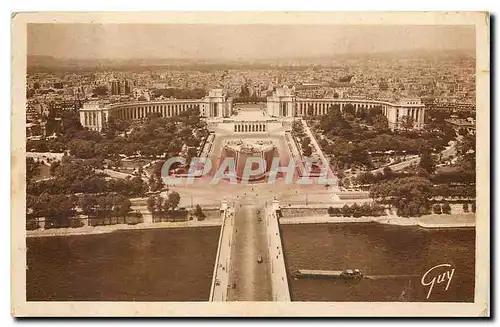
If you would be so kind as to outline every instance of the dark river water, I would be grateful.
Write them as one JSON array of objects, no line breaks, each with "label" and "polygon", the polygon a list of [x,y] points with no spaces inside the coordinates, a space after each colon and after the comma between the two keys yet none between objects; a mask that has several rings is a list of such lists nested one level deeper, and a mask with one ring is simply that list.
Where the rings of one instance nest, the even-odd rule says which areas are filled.
[{"label": "dark river water", "polygon": [[[463,229],[451,229],[429,230],[416,227],[401,227],[373,223],[363,224],[331,224],[281,225],[291,297],[293,301],[417,301],[422,302],[433,301],[472,302],[474,298],[475,252],[475,230],[471,228]],[[360,282],[328,279],[295,279],[291,273],[298,269],[342,270],[348,268],[359,268],[364,275],[373,276],[374,279],[363,278]],[[431,268],[440,264],[451,264],[450,268],[436,268],[424,282],[430,282],[434,276],[444,274],[446,270],[455,268],[448,290],[445,290],[447,282],[435,283],[428,300],[427,297],[430,286],[423,286],[421,282],[422,276]]]},{"label": "dark river water", "polygon": [[27,238],[27,301],[208,301],[220,229],[219,227],[204,227],[202,228],[182,228],[121,231],[105,234],[80,236]]}]

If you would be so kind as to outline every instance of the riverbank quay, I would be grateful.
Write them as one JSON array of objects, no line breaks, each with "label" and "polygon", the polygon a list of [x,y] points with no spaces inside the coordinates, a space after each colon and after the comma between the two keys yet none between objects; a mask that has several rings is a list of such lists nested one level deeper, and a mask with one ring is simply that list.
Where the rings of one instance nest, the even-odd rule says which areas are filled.
[{"label": "riverbank quay", "polygon": [[26,232],[26,237],[49,237],[66,236],[89,235],[108,233],[125,230],[144,230],[151,229],[174,228],[212,227],[217,226],[221,226],[223,220],[219,219],[209,219],[211,220],[197,221],[169,222],[147,223],[142,223],[134,225],[121,224],[101,226],[87,226],[76,228],[69,228],[39,229]]},{"label": "riverbank quay", "polygon": [[280,218],[279,220],[280,224],[313,224],[336,223],[365,223],[376,222],[374,223],[402,226],[417,226],[430,229],[435,228],[471,228],[475,227],[475,214],[461,214],[443,215],[433,214],[419,217],[410,217],[412,218],[393,216],[371,217],[361,217],[357,218],[351,217],[332,217],[327,215],[309,216],[300,217]]}]

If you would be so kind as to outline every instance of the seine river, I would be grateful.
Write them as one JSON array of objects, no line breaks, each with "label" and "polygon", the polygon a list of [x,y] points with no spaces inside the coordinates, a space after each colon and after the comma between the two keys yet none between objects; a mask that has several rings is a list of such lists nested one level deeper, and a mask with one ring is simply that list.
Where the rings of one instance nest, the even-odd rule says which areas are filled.
[{"label": "seine river", "polygon": [[27,271],[27,301],[34,301],[208,301],[220,227],[204,227],[202,228],[182,228],[120,231],[107,234],[61,237],[27,238],[27,261],[29,269]]},{"label": "seine river", "polygon": [[[281,225],[291,296],[293,301],[441,301],[473,302],[474,298],[475,254],[475,232],[474,228],[429,230],[416,227],[401,227],[373,223],[363,224],[352,223],[348,224],[319,224]],[[374,276],[370,279],[364,277],[360,282],[352,281],[325,279],[295,279],[291,273],[298,269],[342,270],[348,268],[359,268],[364,275]],[[448,290],[444,290],[447,282],[435,284],[428,300],[429,286],[421,285],[422,276],[431,268],[440,264],[450,264],[455,269]],[[438,269],[439,274],[444,271]]]},{"label": "seine river", "polygon": [[[427,230],[415,227],[403,227],[375,224],[310,224],[281,226],[292,301],[474,301],[474,265],[475,233],[474,229]],[[208,299],[220,228],[216,227],[124,231],[96,235],[61,237],[28,238],[27,269],[27,301],[204,301]],[[342,270],[346,268],[358,268],[373,279],[364,279],[359,282],[338,280],[294,279],[290,273],[298,269]],[[449,288],[445,292],[445,283],[435,285],[429,299],[425,299],[429,288],[420,284],[422,276],[430,268],[443,263],[452,265],[455,269]]]}]

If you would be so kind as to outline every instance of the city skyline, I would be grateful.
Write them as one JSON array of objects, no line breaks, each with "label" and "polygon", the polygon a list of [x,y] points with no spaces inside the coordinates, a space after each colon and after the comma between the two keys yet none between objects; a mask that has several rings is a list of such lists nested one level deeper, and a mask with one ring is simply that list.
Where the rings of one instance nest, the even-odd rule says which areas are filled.
[{"label": "city skyline", "polygon": [[251,25],[163,24],[29,24],[27,34],[28,56],[48,56],[61,59],[94,60],[108,59],[113,60],[154,59],[228,60],[235,61],[303,58],[355,54],[377,54],[396,51],[447,51],[451,50],[470,51],[475,49],[474,26],[424,25]]}]

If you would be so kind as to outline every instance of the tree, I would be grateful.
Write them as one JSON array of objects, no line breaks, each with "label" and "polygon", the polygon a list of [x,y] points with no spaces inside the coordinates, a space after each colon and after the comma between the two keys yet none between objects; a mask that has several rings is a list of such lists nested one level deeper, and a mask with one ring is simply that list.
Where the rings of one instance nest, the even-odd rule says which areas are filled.
[{"label": "tree", "polygon": [[360,216],[378,216],[377,207],[369,204],[370,203],[365,202],[364,204],[359,207]]},{"label": "tree", "polygon": [[365,115],[364,119],[367,124],[373,125],[374,123],[374,119],[379,115],[385,118],[385,117],[383,114],[382,106],[378,105],[371,108],[369,108],[365,114]]},{"label": "tree", "polygon": [[37,217],[44,216],[48,216],[50,215],[49,211],[50,209],[49,204],[51,197],[47,192],[44,192],[34,199],[31,204],[33,212],[33,216]]},{"label": "tree", "polygon": [[469,212],[469,208],[468,203],[463,203],[463,210],[466,214],[467,213]]},{"label": "tree", "polygon": [[28,182],[39,172],[40,168],[39,169],[40,164],[39,162],[35,162],[34,158],[28,157],[26,159],[26,178]]},{"label": "tree", "polygon": [[442,212],[445,214],[451,214],[451,208],[448,202],[444,202],[446,203],[442,204]]},{"label": "tree", "polygon": [[58,222],[67,221],[67,219],[74,215],[75,211],[74,209],[76,202],[76,196],[69,196],[58,194],[60,195],[55,195],[51,196],[50,201],[48,205],[51,211],[51,216],[55,218]]},{"label": "tree", "polygon": [[429,200],[432,195],[432,185],[429,180],[425,178],[412,176],[383,181],[372,185],[370,189],[370,196],[375,200],[392,203],[398,211],[398,214],[404,216],[419,216],[423,214],[428,204]]},{"label": "tree", "polygon": [[205,218],[205,215],[203,211],[202,210],[201,206],[198,203],[195,208],[195,216],[197,216],[199,218]]},{"label": "tree", "polygon": [[241,101],[246,102],[248,102],[248,99],[250,95],[250,90],[247,84],[243,85],[242,85],[240,90],[240,94],[239,94]]},{"label": "tree", "polygon": [[394,172],[392,170],[389,166],[387,166],[383,168],[383,175],[385,179],[390,179],[394,176]]},{"label": "tree", "polygon": [[166,215],[171,209],[173,209],[170,205],[170,203],[167,198],[166,200],[165,198],[165,202],[164,200],[162,205],[161,203],[161,209],[162,215]]},{"label": "tree", "polygon": [[159,184],[155,175],[153,174],[151,174],[148,181],[149,185],[149,188],[151,192],[155,192],[161,189],[162,185]]},{"label": "tree", "polygon": [[178,206],[180,201],[180,197],[179,193],[173,191],[168,194],[168,198],[166,202],[167,204],[168,202],[168,208],[173,209],[174,209]]},{"label": "tree", "polygon": [[474,202],[472,202],[471,206],[471,210],[474,214],[476,211],[476,203]]},{"label": "tree", "polygon": [[153,214],[155,212],[155,208],[156,200],[154,196],[149,196],[147,200],[147,208],[149,212]]},{"label": "tree", "polygon": [[384,131],[388,129],[388,120],[384,115],[380,114],[376,116],[375,117],[373,120],[373,125],[376,131],[380,132]]},{"label": "tree", "polygon": [[[197,155],[197,151],[196,147],[192,146],[190,148],[189,146],[187,153],[187,157],[190,158],[195,157]],[[186,160],[189,162],[190,162],[190,160]]]},{"label": "tree", "polygon": [[458,153],[462,155],[466,155],[468,153],[477,151],[476,150],[476,140],[475,136],[471,135],[467,135],[462,138],[462,140],[458,143],[457,147]]},{"label": "tree", "polygon": [[308,146],[309,146],[310,142],[311,142],[310,138],[306,136],[306,137],[303,138],[301,143],[301,147],[304,148]]},{"label": "tree", "polygon": [[459,128],[458,133],[459,135],[464,136],[464,137],[468,135],[468,133],[467,129],[463,128]]},{"label": "tree", "polygon": [[94,215],[95,213],[95,207],[97,203],[96,202],[95,196],[86,194],[79,198],[79,205],[81,209],[83,214],[89,216],[89,217]]},{"label": "tree", "polygon": [[319,139],[318,141],[318,145],[319,143],[320,148],[325,149],[329,146],[329,142],[325,139],[321,138],[323,139]]},{"label": "tree", "polygon": [[142,196],[147,190],[147,186],[140,177],[137,176],[132,178],[128,181],[128,194],[131,196]]},{"label": "tree", "polygon": [[413,129],[414,123],[414,119],[410,116],[403,116],[400,118],[400,122],[399,122],[402,128],[407,131]]},{"label": "tree", "polygon": [[442,212],[442,210],[441,205],[437,204],[434,204],[433,207],[433,212],[436,214],[441,214]]},{"label": "tree", "polygon": [[56,174],[57,169],[61,164],[61,162],[59,161],[53,161],[50,166],[50,167],[49,171],[51,176],[55,176]]},{"label": "tree", "polygon": [[302,138],[305,134],[303,126],[300,120],[295,120],[292,124],[292,135],[299,138]]},{"label": "tree", "polygon": [[308,145],[302,149],[303,155],[307,157],[310,157],[312,154],[312,149],[310,145]]},{"label": "tree", "polygon": [[342,207],[342,208],[341,212],[344,217],[350,217],[352,214],[350,207],[346,204]]},{"label": "tree", "polygon": [[36,152],[48,152],[49,150],[48,144],[47,140],[42,139],[40,140],[28,140],[26,145],[27,151]]},{"label": "tree", "polygon": [[327,114],[320,117],[319,123],[319,127],[325,132],[325,134],[337,133],[342,130],[350,129],[351,127],[349,123],[345,120],[340,109],[340,105],[333,105],[329,110]]},{"label": "tree", "polygon": [[361,210],[361,207],[356,203],[354,203],[351,207],[350,209],[353,216],[353,217],[358,218],[362,216],[363,214]]},{"label": "tree", "polygon": [[101,196],[96,198],[97,206],[96,205],[97,216],[100,217],[109,217],[113,206],[112,197],[105,196]]},{"label": "tree", "polygon": [[125,197],[121,196],[117,196],[119,197],[114,198],[113,204],[114,202],[113,210],[116,216],[121,217],[125,217],[131,210],[131,203],[129,199]]},{"label": "tree", "polygon": [[348,114],[353,116],[354,118],[356,110],[355,107],[355,106],[349,103],[345,104],[344,103],[343,109],[343,113],[344,115],[348,115]]},{"label": "tree", "polygon": [[434,159],[430,153],[427,150],[423,150],[420,154],[420,159],[419,166],[429,173],[429,174],[433,174],[436,168],[436,164]]},{"label": "tree", "polygon": [[350,113],[346,113],[345,116],[345,118],[346,120],[351,122],[354,121],[356,117],[354,117],[356,116]]},{"label": "tree", "polygon": [[69,146],[71,155],[73,155],[79,158],[83,158],[86,159],[95,157],[97,153],[96,154],[95,148],[96,150],[96,142],[92,141],[83,140],[79,139],[75,139],[70,142]]},{"label": "tree", "polygon": [[68,134],[74,134],[78,131],[84,130],[80,122],[80,118],[77,110],[66,110],[62,112],[61,117],[61,132],[63,135]]},{"label": "tree", "polygon": [[127,130],[130,126],[131,122],[123,119],[111,116],[110,116],[105,124],[104,124],[102,132],[106,135],[106,138],[111,140],[115,139],[116,135],[119,133],[126,132]]},{"label": "tree", "polygon": [[356,179],[359,184],[370,184],[376,181],[375,175],[368,171],[369,172],[364,172],[359,174]]},{"label": "tree", "polygon": [[155,205],[154,211],[158,212],[162,212],[164,208],[163,205],[164,201],[163,197],[159,196],[156,196],[155,198],[155,202],[154,207]]}]

